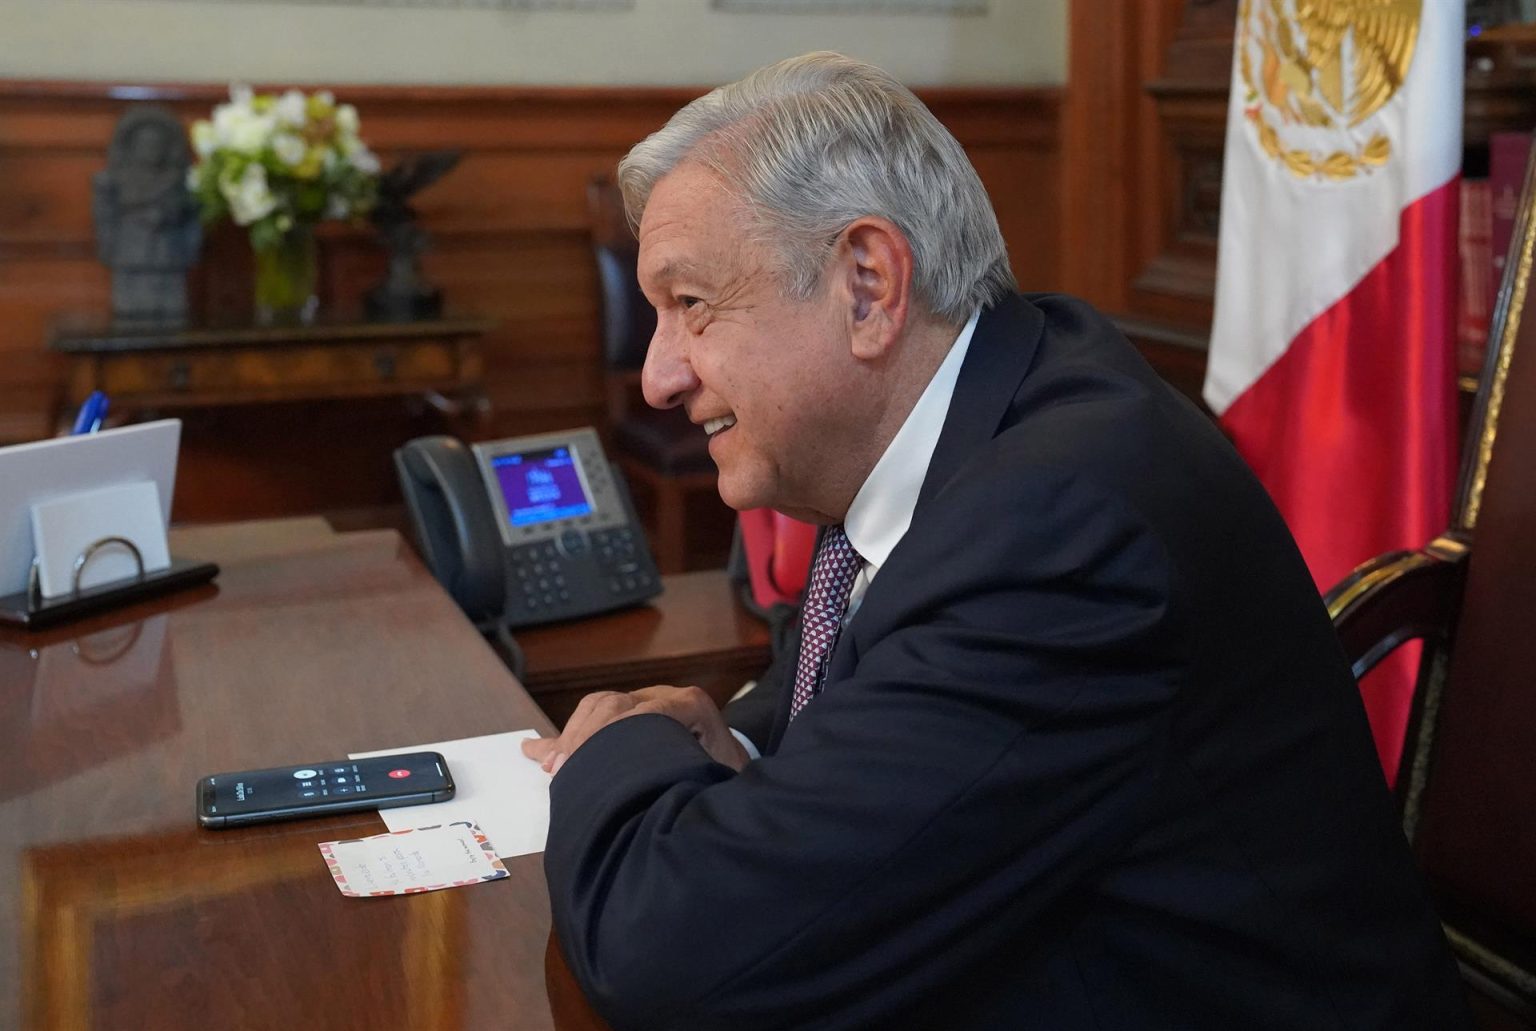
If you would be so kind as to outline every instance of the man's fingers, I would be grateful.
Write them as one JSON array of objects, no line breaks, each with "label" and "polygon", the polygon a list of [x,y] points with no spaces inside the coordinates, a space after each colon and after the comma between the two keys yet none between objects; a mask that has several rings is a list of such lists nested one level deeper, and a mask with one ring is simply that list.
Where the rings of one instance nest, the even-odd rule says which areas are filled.
[{"label": "man's fingers", "polygon": [[684,687],[656,686],[632,693],[645,700],[635,708],[635,712],[657,712],[675,720],[687,728],[711,758],[738,771],[742,770],[751,758],[731,733],[722,713],[707,693],[697,686]]},{"label": "man's fingers", "polygon": [[682,722],[691,724],[718,712],[718,708],[706,692],[696,686],[681,687],[668,685],[657,685],[632,692],[632,697],[652,705],[651,711],[658,711]]},{"label": "man's fingers", "polygon": [[537,738],[524,740],[521,745],[524,755],[531,759],[542,762],[554,752],[555,747],[558,742],[559,738]]},{"label": "man's fingers", "polygon": [[713,757],[738,769],[745,763],[745,754],[730,736],[720,712],[706,692],[699,688],[658,685],[628,693],[600,692],[588,695],[581,700],[558,737],[525,740],[522,744],[523,754],[540,763],[545,772],[557,773],[571,755],[599,730],[617,720],[641,713],[657,713],[668,716],[685,726]]},{"label": "man's fingers", "polygon": [[635,702],[628,694],[616,692],[597,692],[586,696],[580,701],[559,736],[525,741],[522,746],[525,755],[539,762],[545,771],[554,774],[563,764],[565,759],[601,728],[633,710]]}]

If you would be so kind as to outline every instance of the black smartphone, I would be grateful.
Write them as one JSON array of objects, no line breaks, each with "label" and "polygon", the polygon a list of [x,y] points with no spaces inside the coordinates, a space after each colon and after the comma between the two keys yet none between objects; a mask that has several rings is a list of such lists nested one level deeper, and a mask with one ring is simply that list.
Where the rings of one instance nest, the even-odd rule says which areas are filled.
[{"label": "black smartphone", "polygon": [[201,778],[197,788],[198,820],[203,827],[218,828],[355,811],[425,804],[444,801],[454,797],[455,786],[444,757],[436,752],[420,752],[353,760],[345,759],[266,769],[217,774]]}]

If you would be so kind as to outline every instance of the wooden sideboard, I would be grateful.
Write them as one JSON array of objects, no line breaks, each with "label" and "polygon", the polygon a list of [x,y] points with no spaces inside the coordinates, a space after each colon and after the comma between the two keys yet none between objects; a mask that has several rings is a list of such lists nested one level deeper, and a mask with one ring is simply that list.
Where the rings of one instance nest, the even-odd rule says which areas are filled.
[{"label": "wooden sideboard", "polygon": [[49,346],[70,359],[70,370],[59,405],[62,418],[96,389],[109,394],[114,411],[419,394],[441,410],[487,417],[490,410],[484,390],[480,338],[495,326],[491,321],[473,318],[446,318],[408,322],[327,321],[314,324],[165,326],[61,324]]}]

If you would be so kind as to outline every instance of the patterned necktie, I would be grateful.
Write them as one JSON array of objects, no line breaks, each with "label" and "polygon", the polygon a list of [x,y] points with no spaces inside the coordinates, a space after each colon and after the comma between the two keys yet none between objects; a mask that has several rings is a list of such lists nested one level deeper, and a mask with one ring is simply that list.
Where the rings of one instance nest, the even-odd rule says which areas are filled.
[{"label": "patterned necktie", "polygon": [[833,526],[825,533],[814,561],[802,615],[802,635],[790,719],[792,720],[821,688],[826,658],[837,638],[856,576],[863,562],[840,526]]}]

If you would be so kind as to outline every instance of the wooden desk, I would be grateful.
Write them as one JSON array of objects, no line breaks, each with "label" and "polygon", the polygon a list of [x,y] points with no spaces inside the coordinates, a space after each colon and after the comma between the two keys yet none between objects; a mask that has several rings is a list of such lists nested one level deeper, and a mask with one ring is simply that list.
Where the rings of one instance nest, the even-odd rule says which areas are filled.
[{"label": "wooden desk", "polygon": [[388,530],[331,536],[300,520],[291,544],[236,528],[172,536],[176,551],[224,564],[216,583],[38,634],[0,630],[0,959],[0,1026],[41,1029],[130,1028],[541,1028],[591,1026],[591,1017],[550,943],[548,902],[540,855],[510,860],[511,878],[471,888],[385,899],[347,899],[338,892],[314,846],[321,841],[384,831],[373,813],[226,831],[199,830],[193,812],[193,786],[201,774],[525,728],[553,728],[399,537]]},{"label": "wooden desk", "polygon": [[127,325],[63,325],[55,332],[50,348],[69,356],[71,368],[61,409],[70,413],[95,389],[108,393],[115,410],[418,394],[453,415],[466,410],[483,419],[489,411],[483,388],[479,338],[494,324],[476,318],[446,318],[403,323],[321,322],[311,325],[162,327]]},{"label": "wooden desk", "polygon": [[600,690],[630,690],[655,684],[700,685],[722,706],[746,681],[759,675],[768,665],[771,640],[767,625],[743,607],[723,569],[663,576],[664,592],[647,605],[600,617],[517,632],[516,636],[526,655],[526,688],[555,723],[562,726],[584,694]]}]

